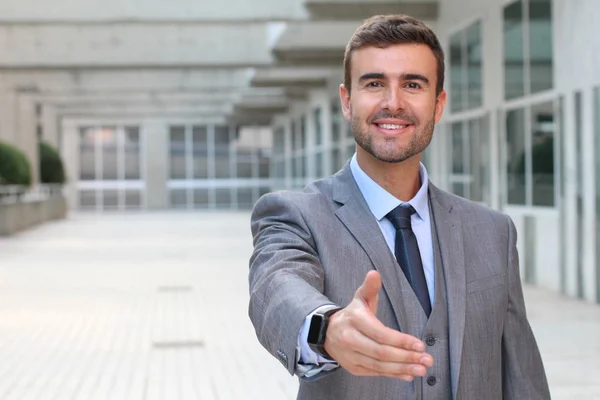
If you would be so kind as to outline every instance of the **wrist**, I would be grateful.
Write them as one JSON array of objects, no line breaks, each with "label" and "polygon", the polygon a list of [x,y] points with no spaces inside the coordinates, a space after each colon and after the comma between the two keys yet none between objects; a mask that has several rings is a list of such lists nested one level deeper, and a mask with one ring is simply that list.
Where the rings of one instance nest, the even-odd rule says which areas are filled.
[{"label": "wrist", "polygon": [[327,336],[327,330],[329,325],[330,319],[334,314],[342,309],[341,307],[335,307],[323,311],[317,312],[312,316],[307,340],[310,348],[316,353],[328,359],[332,359],[325,349],[325,344]]}]

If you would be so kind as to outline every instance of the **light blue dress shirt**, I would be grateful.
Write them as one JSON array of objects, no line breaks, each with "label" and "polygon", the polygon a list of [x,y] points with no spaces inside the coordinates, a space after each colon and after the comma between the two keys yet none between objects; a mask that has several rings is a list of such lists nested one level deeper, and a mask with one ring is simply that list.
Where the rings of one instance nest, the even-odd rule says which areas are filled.
[{"label": "light blue dress shirt", "polygon": [[[416,195],[407,202],[417,211],[411,216],[411,224],[418,243],[432,307],[435,300],[434,280],[434,261],[433,246],[428,199],[428,176],[426,168],[420,163],[420,177],[421,185]],[[403,203],[370,178],[360,167],[354,154],[350,162],[351,172],[371,212],[377,221],[391,253],[395,254],[395,229],[390,221],[385,216],[392,210]],[[337,363],[320,356],[310,349],[307,339],[310,322],[313,312],[307,317],[298,337],[297,365],[296,372],[298,376],[309,379],[322,372],[333,370],[338,367]],[[315,311],[326,308],[332,305],[321,307]]]}]

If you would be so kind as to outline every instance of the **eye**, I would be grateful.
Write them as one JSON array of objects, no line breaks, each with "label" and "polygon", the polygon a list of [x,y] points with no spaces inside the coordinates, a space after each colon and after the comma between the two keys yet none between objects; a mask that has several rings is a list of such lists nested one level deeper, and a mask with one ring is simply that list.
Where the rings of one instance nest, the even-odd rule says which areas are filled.
[{"label": "eye", "polygon": [[367,83],[367,87],[375,88],[382,87],[382,86],[381,82],[376,81],[372,81]]},{"label": "eye", "polygon": [[415,82],[408,82],[406,85],[407,88],[412,89],[420,89],[421,87],[421,85],[419,83]]}]

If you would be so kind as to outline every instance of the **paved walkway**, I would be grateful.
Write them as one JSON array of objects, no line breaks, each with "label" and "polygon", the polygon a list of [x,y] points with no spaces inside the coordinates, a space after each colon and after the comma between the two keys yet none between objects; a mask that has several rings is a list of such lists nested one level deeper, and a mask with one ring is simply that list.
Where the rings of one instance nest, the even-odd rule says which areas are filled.
[{"label": "paved walkway", "polygon": [[[298,383],[258,343],[247,315],[247,268],[251,245],[247,213],[174,213],[96,215],[74,214],[67,221],[50,224],[0,241],[0,400],[157,400],[195,400],[294,399]],[[526,294],[529,312],[546,364],[554,399],[600,399],[600,307],[579,303],[544,291],[528,288]]]}]

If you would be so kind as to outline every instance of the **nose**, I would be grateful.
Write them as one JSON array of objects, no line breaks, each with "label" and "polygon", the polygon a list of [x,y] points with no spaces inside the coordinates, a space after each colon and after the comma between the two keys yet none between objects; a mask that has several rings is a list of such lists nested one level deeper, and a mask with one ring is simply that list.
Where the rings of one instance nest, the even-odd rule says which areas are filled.
[{"label": "nose", "polygon": [[405,99],[404,94],[401,89],[401,88],[393,86],[389,86],[385,92],[382,107],[389,110],[393,112],[404,109],[405,107]]}]

